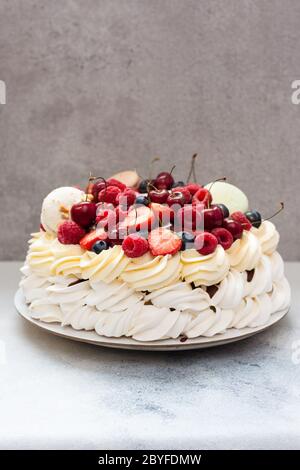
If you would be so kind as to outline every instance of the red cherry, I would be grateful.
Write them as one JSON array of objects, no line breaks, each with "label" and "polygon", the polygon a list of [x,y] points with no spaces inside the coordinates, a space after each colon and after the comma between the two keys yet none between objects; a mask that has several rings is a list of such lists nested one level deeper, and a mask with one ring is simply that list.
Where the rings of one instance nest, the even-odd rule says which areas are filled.
[{"label": "red cherry", "polygon": [[223,212],[220,207],[216,206],[215,206],[206,209],[205,208],[203,212],[204,224],[204,229],[208,231],[213,229],[214,228],[222,226],[223,221],[224,219]]},{"label": "red cherry", "polygon": [[232,219],[228,218],[225,218],[223,222],[223,227],[229,231],[232,235],[234,239],[234,240],[239,239],[241,238],[243,233],[243,229],[242,225],[238,222]]},{"label": "red cherry", "polygon": [[184,194],[180,191],[171,191],[166,201],[169,206],[175,206],[173,205],[183,206],[185,203],[185,198]]},{"label": "red cherry", "polygon": [[96,214],[96,204],[91,202],[79,202],[81,203],[74,204],[71,209],[71,216],[72,220],[82,227],[85,228],[89,227],[91,225],[95,222]]},{"label": "red cherry", "polygon": [[227,229],[220,227],[218,228],[213,229],[211,233],[217,237],[218,242],[223,248],[225,250],[229,249],[233,243],[233,235]]},{"label": "red cherry", "polygon": [[168,198],[169,194],[168,190],[166,189],[162,189],[160,190],[151,190],[149,193],[149,197],[152,202],[162,204],[166,202]]},{"label": "red cherry", "polygon": [[218,243],[218,241],[216,237],[211,233],[207,232],[203,232],[196,236],[194,243],[196,249],[200,254],[204,255],[208,255],[212,253],[216,250]]},{"label": "red cherry", "polygon": [[212,196],[210,192],[205,188],[201,188],[194,194],[193,198],[193,202],[196,203],[203,203],[208,208],[212,201]]},{"label": "red cherry", "polygon": [[154,186],[158,189],[170,189],[174,183],[174,179],[172,175],[170,173],[166,172],[162,172],[160,173],[159,173],[155,180]]},{"label": "red cherry", "polygon": [[188,190],[192,196],[200,189],[202,188],[202,186],[195,183],[190,183],[185,186]]},{"label": "red cherry", "polygon": [[95,202],[98,201],[98,195],[101,190],[105,189],[106,185],[105,181],[101,180],[94,183],[92,183],[92,185],[89,190],[90,190],[92,195],[94,196],[94,200]]},{"label": "red cherry", "polygon": [[189,204],[191,202],[192,198],[192,196],[189,190],[185,187],[174,187],[173,189],[172,187],[172,192],[180,192],[184,195],[185,199],[185,204]]},{"label": "red cherry", "polygon": [[196,230],[201,228],[201,224],[203,220],[203,205],[186,205],[179,209],[176,215],[176,225],[175,230],[176,232],[190,230]]}]

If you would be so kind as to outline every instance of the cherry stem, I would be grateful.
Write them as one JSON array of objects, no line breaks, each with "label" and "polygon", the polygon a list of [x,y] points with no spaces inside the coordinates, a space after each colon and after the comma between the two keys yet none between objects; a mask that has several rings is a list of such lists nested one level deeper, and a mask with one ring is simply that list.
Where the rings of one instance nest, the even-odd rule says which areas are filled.
[{"label": "cherry stem", "polygon": [[195,154],[192,156],[190,170],[187,178],[187,182],[188,184],[190,180],[192,175],[193,175],[194,182],[197,183],[197,181],[195,169],[195,161],[198,155],[199,154]]},{"label": "cherry stem", "polygon": [[173,165],[170,171],[170,175],[172,175],[172,173],[176,167],[176,165]]},{"label": "cherry stem", "polygon": [[277,210],[274,214],[269,217],[265,219],[264,220],[266,221],[271,219],[277,215],[284,210],[284,202],[280,202],[280,206],[281,206],[279,210]]}]

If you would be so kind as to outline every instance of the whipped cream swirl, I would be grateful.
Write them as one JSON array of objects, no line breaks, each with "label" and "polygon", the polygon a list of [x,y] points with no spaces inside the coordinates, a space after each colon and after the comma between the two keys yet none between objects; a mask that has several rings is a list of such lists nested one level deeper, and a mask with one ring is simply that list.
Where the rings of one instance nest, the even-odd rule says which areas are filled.
[{"label": "whipped cream swirl", "polygon": [[154,257],[148,253],[141,257],[132,259],[130,263],[121,275],[122,280],[128,283],[133,288],[138,291],[152,291],[176,283],[180,278],[181,268],[180,255],[178,252],[175,256],[167,255]]},{"label": "whipped cream swirl", "polygon": [[253,227],[251,231],[258,239],[261,245],[262,251],[265,254],[270,255],[276,251],[279,241],[280,236],[273,223],[267,220],[262,222],[262,223],[258,229]]},{"label": "whipped cream swirl", "polygon": [[228,255],[220,245],[218,245],[214,253],[204,256],[200,254],[194,249],[186,250],[181,252],[181,260],[183,265],[182,270],[182,276],[186,282],[193,283],[197,286],[203,285],[208,286],[216,284],[223,280],[228,273],[230,266]]},{"label": "whipped cream swirl", "polygon": [[237,307],[241,302],[244,295],[245,286],[245,282],[242,274],[232,268],[227,275],[216,288],[217,289],[211,299],[211,304],[219,307],[223,309],[233,309]]},{"label": "whipped cream swirl", "polygon": [[261,248],[260,243],[257,237],[250,231],[244,231],[241,239],[237,239],[233,244],[227,251],[230,259],[230,265],[235,269],[240,272],[247,270],[251,270],[255,268],[259,261],[261,256]]}]

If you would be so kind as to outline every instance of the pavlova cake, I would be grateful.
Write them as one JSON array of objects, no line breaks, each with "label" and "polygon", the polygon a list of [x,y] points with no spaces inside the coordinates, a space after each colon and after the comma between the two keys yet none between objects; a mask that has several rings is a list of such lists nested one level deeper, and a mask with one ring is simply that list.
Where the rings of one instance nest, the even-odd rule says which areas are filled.
[{"label": "pavlova cake", "polygon": [[77,330],[95,330],[97,334],[109,337],[127,336],[139,341],[152,341],[170,338],[179,338],[183,341],[200,336],[212,337],[232,328],[258,327],[267,323],[272,313],[288,309],[290,302],[290,287],[284,275],[284,264],[277,250],[279,235],[271,220],[264,220],[257,210],[249,210],[247,197],[241,190],[225,181],[217,181],[204,186],[195,183],[175,182],[171,172],[161,172],[155,179],[141,180],[135,172],[127,171],[108,179],[91,177],[85,191],[74,187],[60,187],[49,193],[42,203],[40,230],[32,235],[25,263],[21,269],[23,277],[20,283],[31,317],[44,322],[58,322],[63,326],[68,325]]}]

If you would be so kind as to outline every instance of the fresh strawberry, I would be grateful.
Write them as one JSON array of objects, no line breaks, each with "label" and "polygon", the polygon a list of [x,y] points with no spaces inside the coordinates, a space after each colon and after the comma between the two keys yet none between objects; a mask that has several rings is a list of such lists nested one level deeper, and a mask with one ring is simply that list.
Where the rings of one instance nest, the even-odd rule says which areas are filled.
[{"label": "fresh strawberry", "polygon": [[172,188],[172,192],[178,192],[182,193],[185,199],[185,204],[189,204],[191,202],[192,198],[192,196],[190,192],[187,187],[174,187],[176,188]]},{"label": "fresh strawberry", "polygon": [[98,195],[98,201],[100,202],[104,202],[113,204],[115,207],[117,204],[117,196],[121,193],[121,189],[115,186],[110,186],[101,190]]},{"label": "fresh strawberry", "polygon": [[139,257],[145,254],[149,249],[148,241],[144,238],[140,236],[137,234],[129,234],[124,240],[122,244],[122,247],[124,252],[128,257],[133,258]]},{"label": "fresh strawberry", "polygon": [[124,208],[128,208],[134,204],[136,199],[136,193],[133,189],[127,188],[125,190],[117,195],[116,200],[117,204],[118,204]]},{"label": "fresh strawberry", "polygon": [[59,225],[58,230],[57,237],[60,243],[65,244],[78,244],[82,238],[85,234],[85,230],[72,220],[66,220]]},{"label": "fresh strawberry", "polygon": [[174,218],[174,212],[172,208],[167,205],[163,205],[158,203],[153,203],[153,201],[150,205],[150,207],[154,214],[156,219],[160,221],[162,225],[166,225],[173,222]]},{"label": "fresh strawberry", "polygon": [[106,232],[102,229],[96,229],[91,232],[87,233],[82,239],[81,237],[80,244],[81,248],[85,249],[86,250],[91,250],[93,246],[97,241],[102,240],[107,240],[108,236]]},{"label": "fresh strawberry", "polygon": [[97,211],[96,222],[97,228],[107,228],[108,224],[113,222],[113,220],[116,225],[117,221],[117,216],[116,211],[110,208],[101,208],[101,209]]},{"label": "fresh strawberry", "polygon": [[178,237],[176,233],[172,232],[172,231],[162,227],[154,229],[150,233],[148,239],[150,250],[153,256],[164,255],[168,254],[173,255],[179,251],[182,245],[182,240]]},{"label": "fresh strawberry", "polygon": [[199,185],[195,183],[190,183],[185,186],[188,190],[192,196],[200,189],[202,188],[201,185]]},{"label": "fresh strawberry", "polygon": [[248,219],[244,213],[240,211],[237,211],[231,214],[231,218],[235,221],[238,222],[242,225],[243,229],[247,231],[251,230],[252,226],[251,222]]},{"label": "fresh strawberry", "polygon": [[149,207],[145,206],[140,206],[136,207],[132,207],[128,212],[128,214],[124,221],[119,225],[126,229],[130,232],[133,231],[137,231],[147,229],[151,230],[154,226],[155,218],[153,211]]},{"label": "fresh strawberry", "polygon": [[193,199],[193,203],[203,203],[208,208],[212,201],[212,196],[210,192],[205,188],[201,188],[194,194]]},{"label": "fresh strawberry", "polygon": [[114,178],[109,178],[106,182],[107,186],[110,186],[117,187],[122,191],[124,191],[126,189],[126,185]]}]

